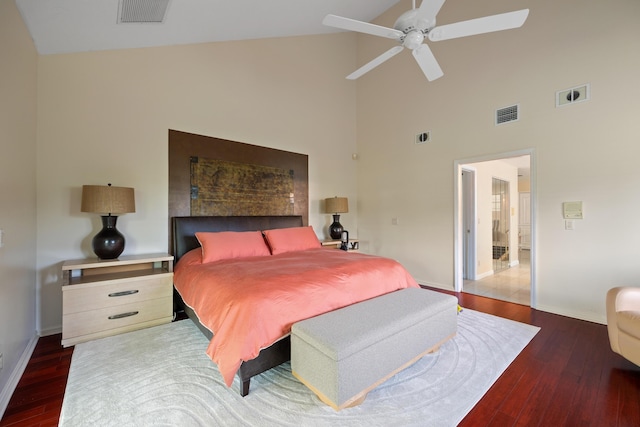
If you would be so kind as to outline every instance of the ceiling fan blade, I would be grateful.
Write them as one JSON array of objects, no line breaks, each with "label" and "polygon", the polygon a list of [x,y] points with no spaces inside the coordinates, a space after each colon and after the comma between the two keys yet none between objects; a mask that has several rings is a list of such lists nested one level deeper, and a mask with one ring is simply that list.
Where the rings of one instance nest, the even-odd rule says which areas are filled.
[{"label": "ceiling fan blade", "polygon": [[401,52],[404,48],[401,46],[395,46],[361,67],[346,77],[347,79],[354,80],[386,61]]},{"label": "ceiling fan blade", "polygon": [[436,27],[428,34],[429,40],[434,41],[438,41],[464,37],[479,34],[517,28],[523,25],[529,13],[529,8],[517,11],[511,12],[479,18]]},{"label": "ceiling fan blade", "polygon": [[423,21],[428,25],[435,20],[436,16],[446,0],[422,0],[422,2],[416,16],[418,22]]},{"label": "ceiling fan blade", "polygon": [[329,14],[323,20],[323,24],[328,26],[363,33],[397,40],[405,34],[402,31],[373,24],[364,22]]},{"label": "ceiling fan blade", "polygon": [[444,74],[431,50],[427,44],[422,44],[421,46],[413,50],[412,53],[418,64],[428,80],[432,81],[439,78]]}]

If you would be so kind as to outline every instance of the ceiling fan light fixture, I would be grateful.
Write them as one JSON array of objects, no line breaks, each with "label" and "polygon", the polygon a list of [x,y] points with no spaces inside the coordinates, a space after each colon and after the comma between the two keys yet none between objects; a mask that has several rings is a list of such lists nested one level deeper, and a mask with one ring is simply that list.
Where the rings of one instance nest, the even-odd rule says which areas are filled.
[{"label": "ceiling fan light fixture", "polygon": [[409,49],[413,50],[419,47],[423,43],[424,39],[424,35],[421,31],[415,30],[405,36],[403,43],[403,46]]}]

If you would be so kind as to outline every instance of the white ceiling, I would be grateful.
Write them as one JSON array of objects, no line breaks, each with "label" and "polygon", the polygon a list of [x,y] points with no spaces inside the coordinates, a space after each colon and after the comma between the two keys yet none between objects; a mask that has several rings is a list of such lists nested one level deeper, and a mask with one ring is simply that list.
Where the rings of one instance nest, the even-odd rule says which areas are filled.
[{"label": "white ceiling", "polygon": [[211,42],[330,33],[338,30],[321,25],[322,19],[329,13],[369,22],[397,3],[399,0],[171,0],[163,23],[128,24],[118,24],[119,0],[15,0],[40,54],[51,54]]}]

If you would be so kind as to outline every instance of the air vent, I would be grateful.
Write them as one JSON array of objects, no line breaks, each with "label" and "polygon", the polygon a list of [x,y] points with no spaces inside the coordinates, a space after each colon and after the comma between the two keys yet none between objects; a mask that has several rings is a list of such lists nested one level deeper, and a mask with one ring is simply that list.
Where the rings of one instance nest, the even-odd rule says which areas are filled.
[{"label": "air vent", "polygon": [[511,122],[518,121],[519,119],[519,104],[514,105],[498,109],[496,112],[495,124],[499,125]]},{"label": "air vent", "polygon": [[118,23],[161,23],[164,21],[166,13],[170,0],[119,0],[119,6]]},{"label": "air vent", "polygon": [[586,84],[584,85],[559,91],[556,92],[556,107],[559,107],[573,104],[589,100],[590,98],[590,84]]},{"label": "air vent", "polygon": [[426,131],[416,135],[415,139],[415,143],[418,144],[423,144],[431,141],[431,138],[430,131]]}]

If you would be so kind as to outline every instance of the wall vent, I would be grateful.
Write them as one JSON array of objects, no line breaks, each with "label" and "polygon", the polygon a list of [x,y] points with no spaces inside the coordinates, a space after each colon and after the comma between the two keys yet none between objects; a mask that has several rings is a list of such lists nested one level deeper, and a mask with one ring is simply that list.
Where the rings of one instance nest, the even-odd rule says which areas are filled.
[{"label": "wall vent", "polygon": [[519,120],[519,104],[506,107],[496,110],[495,123],[497,125],[499,125]]},{"label": "wall vent", "polygon": [[423,144],[431,141],[431,138],[430,131],[426,131],[420,133],[416,135],[415,139],[415,143],[418,144]]},{"label": "wall vent", "polygon": [[556,107],[559,107],[573,104],[589,100],[590,98],[590,84],[585,84],[573,88],[562,90],[556,92]]},{"label": "wall vent", "polygon": [[170,0],[120,0],[119,4],[118,23],[163,23]]}]

